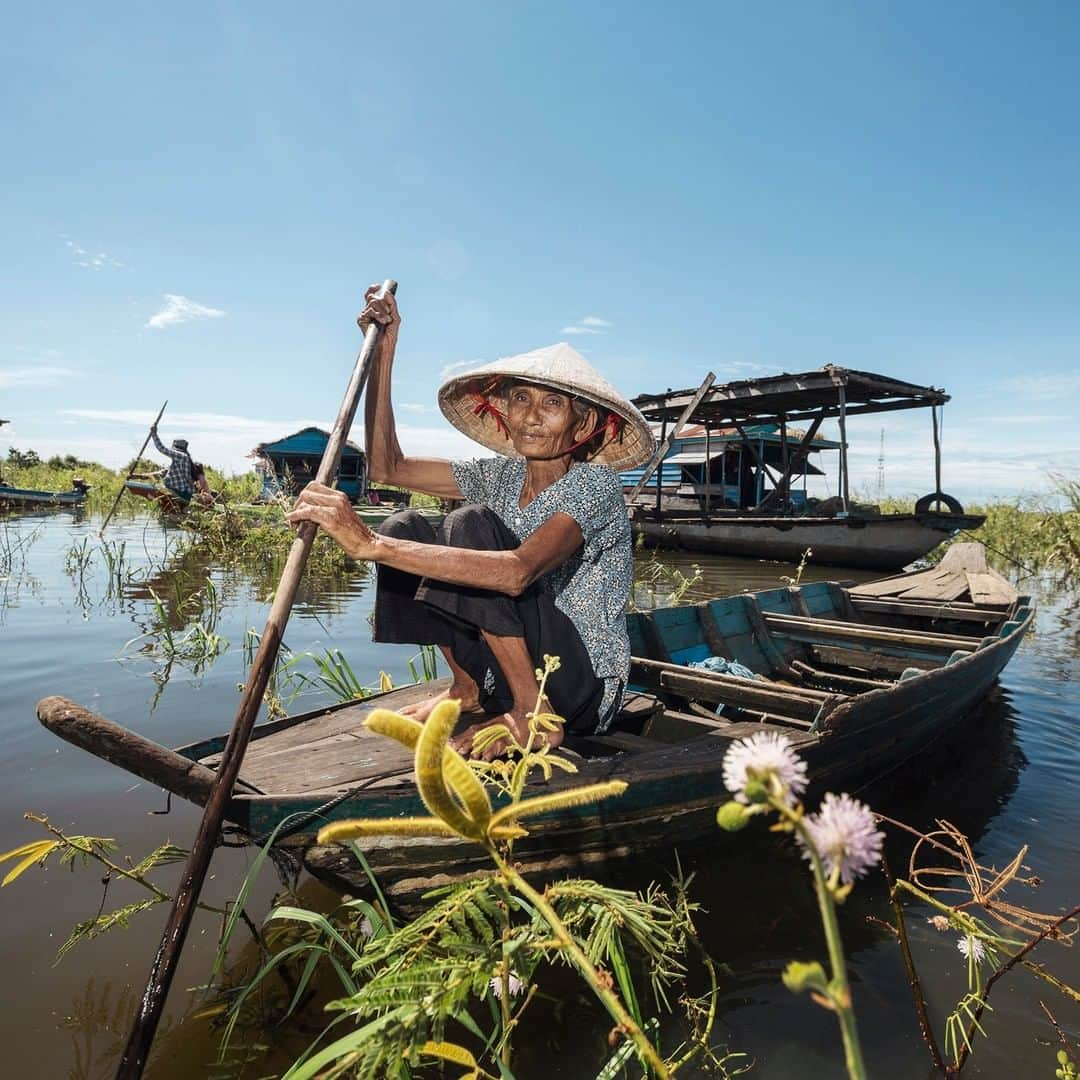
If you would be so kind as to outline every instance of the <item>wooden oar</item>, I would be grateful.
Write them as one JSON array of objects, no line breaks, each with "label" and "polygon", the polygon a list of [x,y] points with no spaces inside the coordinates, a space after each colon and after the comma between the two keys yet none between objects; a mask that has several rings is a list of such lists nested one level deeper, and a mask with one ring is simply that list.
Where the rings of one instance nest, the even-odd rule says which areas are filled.
[{"label": "wooden oar", "polygon": [[[132,1080],[141,1077],[191,919],[209,864],[219,831],[264,694],[318,526],[307,521],[299,526],[297,538],[292,544],[226,746],[223,751],[212,792],[206,802],[202,821],[187,861],[132,1029],[117,1071],[117,1080]],[[315,480],[325,485],[333,482],[382,328],[374,323],[368,329]],[[396,291],[396,282],[388,280],[383,283],[382,294]]]},{"label": "wooden oar", "polygon": [[131,479],[139,462],[149,443],[153,433],[163,414],[168,403],[167,398],[152,425],[142,446],[132,463],[132,467],[122,484],[115,500],[99,531],[99,537],[103,535],[104,531],[116,510],[125,491],[127,482]]}]

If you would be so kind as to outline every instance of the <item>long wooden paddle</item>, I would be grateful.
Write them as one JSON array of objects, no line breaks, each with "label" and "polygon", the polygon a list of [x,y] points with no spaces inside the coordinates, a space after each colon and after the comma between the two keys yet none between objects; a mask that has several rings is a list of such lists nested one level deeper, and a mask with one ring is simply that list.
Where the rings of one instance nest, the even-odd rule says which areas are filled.
[{"label": "long wooden paddle", "polygon": [[146,450],[153,433],[163,414],[168,403],[167,398],[150,429],[139,452],[134,459],[129,473],[121,485],[115,500],[99,531],[99,537],[103,535],[104,531],[116,510],[128,483],[134,473],[139,461]]},{"label": "long wooden paddle", "polygon": [[[132,1029],[117,1071],[117,1080],[136,1080],[141,1077],[220,828],[263,697],[306,562],[317,531],[315,523],[302,522],[288,556],[226,746],[223,751],[213,787],[205,805],[202,821],[186,864]],[[333,482],[382,328],[374,323],[368,328],[315,480],[324,484]],[[382,294],[396,292],[397,283],[389,279],[383,283]]]}]

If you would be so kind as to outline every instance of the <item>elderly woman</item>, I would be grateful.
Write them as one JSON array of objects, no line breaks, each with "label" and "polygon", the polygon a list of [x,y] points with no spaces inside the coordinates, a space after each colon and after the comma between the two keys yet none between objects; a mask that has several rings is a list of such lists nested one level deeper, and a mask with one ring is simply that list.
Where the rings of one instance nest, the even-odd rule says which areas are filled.
[{"label": "elderly woman", "polygon": [[[408,710],[422,721],[442,698],[458,698],[472,726],[456,740],[465,749],[477,729],[501,720],[524,742],[539,690],[535,672],[546,654],[560,657],[560,669],[549,679],[542,708],[560,715],[571,732],[591,733],[605,730],[617,712],[628,676],[630,655],[625,616],[632,566],[631,534],[617,470],[641,465],[654,451],[653,437],[641,414],[565,343],[494,363],[448,380],[438,392],[442,412],[459,429],[500,456],[458,461],[405,456],[398,441],[391,399],[391,373],[400,324],[395,298],[371,288],[359,324],[364,330],[374,322],[383,326],[367,389],[365,427],[368,476],[373,480],[469,504],[450,513],[437,531],[416,511],[399,512],[373,533],[355,514],[343,494],[317,483],[306,486],[289,518],[291,522],[314,521],[351,556],[379,564],[373,633],[375,641],[439,645],[453,678],[448,690]],[[552,746],[561,741],[561,729],[548,737]]]}]

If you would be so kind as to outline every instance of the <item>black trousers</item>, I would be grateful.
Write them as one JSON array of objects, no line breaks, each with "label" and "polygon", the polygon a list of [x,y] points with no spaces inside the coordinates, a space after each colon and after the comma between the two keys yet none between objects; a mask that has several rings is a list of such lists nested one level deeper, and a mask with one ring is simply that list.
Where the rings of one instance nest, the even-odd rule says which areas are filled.
[{"label": "black trousers", "polygon": [[[518,598],[479,587],[455,585],[378,565],[373,638],[376,642],[447,646],[458,664],[478,683],[481,707],[493,715],[511,710],[513,701],[509,686],[481,631],[504,637],[522,637],[535,666],[542,669],[544,654],[560,657],[560,668],[549,677],[546,692],[553,709],[564,719],[567,731],[593,733],[605,685],[594,673],[590,657],[571,619],[556,607],[552,595],[537,582]],[[449,513],[438,530],[416,510],[406,510],[389,517],[377,530],[384,535],[426,543],[480,550],[512,550],[520,543],[500,518],[487,507],[470,505]]]}]

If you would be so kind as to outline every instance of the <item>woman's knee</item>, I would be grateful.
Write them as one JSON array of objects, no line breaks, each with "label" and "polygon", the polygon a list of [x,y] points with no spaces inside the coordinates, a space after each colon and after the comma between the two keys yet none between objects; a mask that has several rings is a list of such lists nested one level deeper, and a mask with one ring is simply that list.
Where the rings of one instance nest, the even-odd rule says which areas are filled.
[{"label": "woman's knee", "polygon": [[416,509],[404,509],[393,514],[380,523],[376,530],[379,534],[397,538],[431,542],[435,541],[435,531],[428,519]]},{"label": "woman's knee", "polygon": [[504,549],[517,546],[517,542],[500,517],[487,506],[475,504],[461,507],[449,513],[444,520],[443,533],[446,543],[451,546],[479,549]]}]

